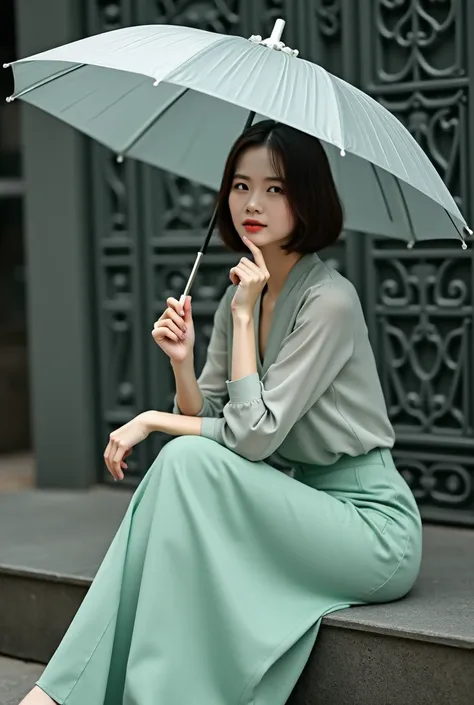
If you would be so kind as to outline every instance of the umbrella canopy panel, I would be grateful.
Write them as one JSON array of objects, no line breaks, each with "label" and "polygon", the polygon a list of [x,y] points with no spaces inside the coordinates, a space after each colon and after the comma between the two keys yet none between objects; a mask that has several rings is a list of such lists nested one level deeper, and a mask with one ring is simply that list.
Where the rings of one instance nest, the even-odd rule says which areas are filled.
[{"label": "umbrella canopy panel", "polygon": [[346,228],[412,241],[461,236],[467,224],[443,181],[417,142],[394,116],[366,94],[314,64],[236,37],[182,27],[152,25],[143,27],[131,27],[92,37],[13,63],[16,96],[61,119],[122,156],[129,156],[215,189],[219,188],[226,157],[233,143],[244,127],[250,110],[257,113],[255,120],[272,118],[318,137],[323,142],[344,207]]}]

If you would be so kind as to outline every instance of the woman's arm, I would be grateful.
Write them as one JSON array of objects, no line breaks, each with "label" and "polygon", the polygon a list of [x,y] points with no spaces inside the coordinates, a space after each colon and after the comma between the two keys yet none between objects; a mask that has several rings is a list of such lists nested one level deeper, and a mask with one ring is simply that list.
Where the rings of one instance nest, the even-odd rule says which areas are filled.
[{"label": "woman's arm", "polygon": [[[149,431],[160,431],[174,436],[187,435],[201,435],[202,429],[202,418],[196,417],[203,405],[203,397],[194,373],[194,364],[189,361],[180,365],[173,364],[177,388],[177,403],[183,415],[169,414],[157,411],[146,412]],[[257,372],[256,363],[256,349],[253,316],[234,314],[234,326],[232,368],[232,380],[239,380]]]},{"label": "woman's arm", "polygon": [[202,424],[202,418],[194,416],[188,416],[180,415],[158,411],[148,411],[143,415],[148,432],[159,431],[174,436],[192,435],[197,436],[201,436]]},{"label": "woman's arm", "polygon": [[256,346],[254,328],[254,320],[253,316],[242,314],[233,314],[233,340],[232,363],[232,381],[238,380],[257,372],[256,357]]},{"label": "woman's arm", "polygon": [[196,379],[194,368],[194,359],[180,366],[173,365],[176,384],[176,393],[174,401],[173,413],[193,416],[217,418],[222,415],[222,410],[228,398],[226,385],[227,373],[228,346],[226,324],[229,305],[229,293],[226,291],[215,313],[212,331],[207,351],[206,362],[198,379]]},{"label": "woman's arm", "polygon": [[181,363],[172,363],[172,367],[175,379],[176,393],[176,406],[183,415],[188,416],[196,416],[203,410],[204,400],[195,375],[194,362],[194,357],[192,356]]}]

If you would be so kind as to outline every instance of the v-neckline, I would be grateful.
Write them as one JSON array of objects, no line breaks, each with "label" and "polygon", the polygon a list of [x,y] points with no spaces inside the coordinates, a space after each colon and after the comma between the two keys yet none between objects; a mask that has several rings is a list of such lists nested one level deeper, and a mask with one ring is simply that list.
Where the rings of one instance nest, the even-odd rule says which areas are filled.
[{"label": "v-neckline", "polygon": [[[256,318],[256,329],[255,333],[256,339],[256,344],[257,358],[261,368],[263,368],[265,353],[262,356],[260,344],[261,339],[260,334],[260,322],[262,317],[263,303],[264,296],[267,289],[267,285],[266,284],[260,295],[258,301],[258,312]],[[273,317],[274,311],[273,309],[270,325],[268,332],[265,348],[265,352],[266,352],[268,345],[268,340],[271,328],[271,324],[273,321]]]},{"label": "v-neckline", "polygon": [[269,353],[275,332],[275,321],[279,314],[282,305],[287,299],[289,294],[305,270],[305,265],[313,266],[315,258],[313,254],[308,254],[302,256],[293,266],[290,270],[287,276],[283,286],[275,302],[265,347],[265,352],[262,357],[260,347],[260,326],[263,298],[266,287],[261,291],[256,303],[254,313],[254,327],[257,367],[259,374],[265,373],[269,357]]}]

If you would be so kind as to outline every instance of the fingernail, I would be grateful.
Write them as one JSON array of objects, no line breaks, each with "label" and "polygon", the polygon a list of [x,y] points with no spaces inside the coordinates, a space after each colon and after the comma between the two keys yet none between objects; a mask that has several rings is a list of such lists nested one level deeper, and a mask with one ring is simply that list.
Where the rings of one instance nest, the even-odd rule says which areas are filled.
[{"label": "fingernail", "polygon": [[184,316],[184,310],[181,310],[180,314],[181,312],[181,316]]}]

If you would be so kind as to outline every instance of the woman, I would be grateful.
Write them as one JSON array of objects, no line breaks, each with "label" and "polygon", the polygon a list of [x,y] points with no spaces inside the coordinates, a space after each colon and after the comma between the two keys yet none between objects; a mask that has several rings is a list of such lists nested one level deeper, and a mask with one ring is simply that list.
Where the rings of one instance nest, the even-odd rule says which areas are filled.
[{"label": "woman", "polygon": [[147,411],[111,434],[104,461],[115,479],[122,479],[130,449],[154,430],[181,437],[165,445],[138,488],[125,517],[91,587],[68,632],[25,704],[110,705],[284,705],[309,656],[323,615],[353,605],[395,600],[410,591],[420,568],[421,520],[412,493],[394,466],[390,451],[394,440],[359,299],[351,283],[321,260],[317,253],[335,242],[342,230],[342,211],[325,154],[318,140],[289,127],[266,120],[250,128],[234,145],[227,162],[219,195],[218,227],[225,244],[233,251],[247,253],[230,272],[231,283],[218,306],[204,370],[196,382],[193,363],[194,330],[189,297],[183,307],[173,298],[152,332],[157,343],[169,355],[176,380],[175,414]]}]

